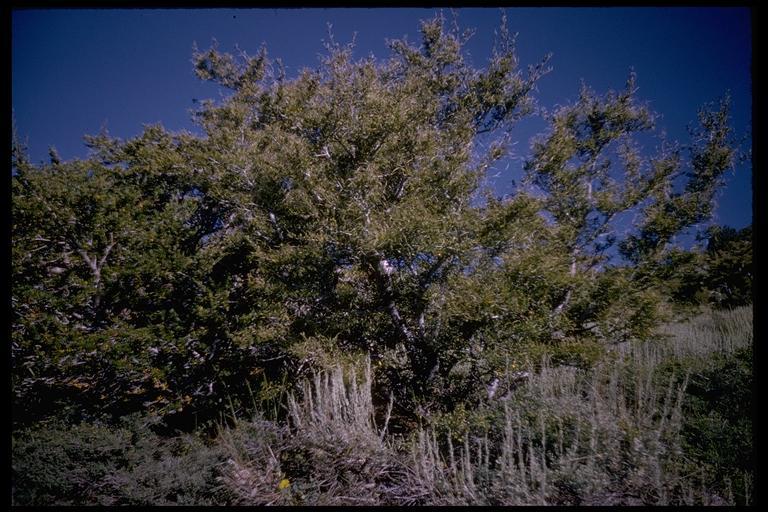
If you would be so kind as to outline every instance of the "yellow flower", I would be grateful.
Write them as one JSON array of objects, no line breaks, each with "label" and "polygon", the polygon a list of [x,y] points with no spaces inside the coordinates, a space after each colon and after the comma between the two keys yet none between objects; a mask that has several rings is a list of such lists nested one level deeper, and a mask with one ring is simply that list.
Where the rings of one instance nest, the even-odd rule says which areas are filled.
[{"label": "yellow flower", "polygon": [[282,479],[279,483],[278,485],[278,489],[282,490],[288,488],[290,485],[290,481],[287,479]]}]

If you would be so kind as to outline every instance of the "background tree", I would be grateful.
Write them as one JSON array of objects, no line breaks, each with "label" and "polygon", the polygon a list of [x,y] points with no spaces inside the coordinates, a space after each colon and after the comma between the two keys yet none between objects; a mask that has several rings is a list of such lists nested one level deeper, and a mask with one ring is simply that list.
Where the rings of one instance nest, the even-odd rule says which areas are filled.
[{"label": "background tree", "polygon": [[735,229],[725,226],[713,226],[707,230],[707,244],[706,248],[707,274],[706,285],[710,292],[710,300],[720,307],[734,307],[751,304],[753,297],[753,292],[752,229],[751,225],[740,230]]},{"label": "background tree", "polygon": [[676,302],[687,305],[694,305],[710,304],[718,308],[731,308],[751,304],[753,271],[752,264],[752,227],[748,226],[740,230],[725,226],[712,225],[699,235],[699,240],[705,242],[704,249],[694,249],[687,251],[679,249],[671,250],[660,266],[660,277],[666,284],[672,297]]}]

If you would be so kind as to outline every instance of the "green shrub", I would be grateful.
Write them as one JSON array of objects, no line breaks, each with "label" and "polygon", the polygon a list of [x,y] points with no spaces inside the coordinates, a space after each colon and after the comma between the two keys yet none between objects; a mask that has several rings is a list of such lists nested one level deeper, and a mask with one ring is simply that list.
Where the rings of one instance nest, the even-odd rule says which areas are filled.
[{"label": "green shrub", "polygon": [[99,486],[108,475],[112,475],[128,465],[128,452],[131,446],[131,433],[123,429],[115,429],[102,425],[92,424],[66,425],[57,421],[48,423],[14,434],[12,441],[12,475],[13,503],[17,505],[60,505],[99,504]]},{"label": "green shrub", "polygon": [[[651,133],[654,115],[637,95],[636,76],[631,73],[622,89],[599,94],[584,85],[572,103],[551,110],[535,108],[536,83],[548,72],[548,56],[530,66],[521,66],[504,17],[488,61],[478,68],[469,58],[466,33],[439,16],[421,23],[418,44],[395,39],[385,60],[355,58],[353,47],[329,42],[317,68],[287,78],[266,54],[234,56],[212,48],[192,54],[196,76],[231,91],[219,101],[202,101],[193,118],[204,135],[169,132],[157,124],[125,142],[103,134],[85,139],[92,152],[86,159],[33,165],[17,139],[12,144],[12,379],[16,417],[32,423],[66,404],[115,415],[132,410],[164,415],[176,427],[191,430],[197,420],[213,424],[228,396],[240,408],[263,371],[275,383],[285,374],[292,385],[311,369],[329,368],[360,354],[384,361],[392,350],[401,350],[405,358],[381,370],[402,409],[445,411],[459,401],[469,406],[483,394],[471,376],[488,377],[501,365],[486,364],[494,351],[501,360],[519,344],[583,336],[621,340],[648,334],[658,323],[663,299],[655,266],[678,234],[709,219],[721,177],[738,156],[729,132],[730,100],[702,108],[686,159],[676,151],[642,152],[633,143]],[[547,127],[524,157],[524,182],[511,197],[499,198],[490,185],[492,168],[513,152],[516,122],[539,111]],[[718,291],[747,293],[749,280],[731,279],[749,250],[742,235],[720,263]],[[597,344],[557,348],[552,359],[585,368],[600,356]],[[634,228],[620,235],[612,222],[637,209]],[[606,255],[618,247],[629,263],[621,268],[605,264]],[[264,388],[260,400],[277,400],[283,391]]]},{"label": "green shrub", "polygon": [[200,439],[190,435],[172,438],[163,438],[153,433],[143,417],[133,416],[116,426],[99,423],[82,423],[70,425],[60,421],[47,422],[14,433],[12,449],[13,501],[15,505],[204,505],[217,504],[226,499],[215,480],[223,460],[221,448],[215,445],[209,446]]},{"label": "green shrub", "polygon": [[691,376],[684,406],[684,449],[693,461],[692,466],[704,465],[713,477],[708,485],[722,493],[732,493],[736,504],[743,505],[749,503],[752,490],[749,477],[755,470],[752,423],[753,411],[752,388],[753,379],[752,354],[751,348],[743,348],[736,351],[729,357],[719,354],[713,356],[704,367],[695,371]]}]

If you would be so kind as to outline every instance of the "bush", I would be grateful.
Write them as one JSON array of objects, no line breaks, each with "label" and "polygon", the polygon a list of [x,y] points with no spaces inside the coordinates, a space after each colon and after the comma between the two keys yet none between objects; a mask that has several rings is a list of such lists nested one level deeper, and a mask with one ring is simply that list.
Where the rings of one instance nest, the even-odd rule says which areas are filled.
[{"label": "bush", "polygon": [[127,465],[127,449],[131,444],[131,432],[121,429],[116,430],[102,425],[84,424],[70,426],[57,422],[51,422],[14,434],[12,441],[12,486],[12,500],[15,505],[61,505],[98,504],[100,492],[97,487],[104,479]]},{"label": "bush", "polygon": [[12,501],[14,505],[203,505],[220,504],[225,498],[214,479],[223,460],[220,447],[207,445],[200,439],[190,435],[166,439],[154,434],[142,417],[132,416],[116,426],[99,423],[83,423],[69,425],[59,420],[45,423],[14,433],[12,448]]},{"label": "bush", "polygon": [[670,326],[668,330],[677,333],[672,344],[676,357],[662,363],[659,370],[662,375],[689,373],[689,383],[683,406],[683,449],[691,461],[688,470],[707,473],[707,486],[739,505],[749,504],[753,493],[751,476],[754,470],[752,418],[754,413],[752,395],[753,378],[752,329],[752,309],[747,306],[728,311],[715,311],[683,325]]},{"label": "bush", "polygon": [[752,492],[750,476],[755,468],[752,425],[753,403],[751,394],[752,384],[752,355],[749,349],[735,351],[733,358],[713,357],[707,368],[692,375],[684,406],[685,416],[683,431],[685,452],[698,464],[705,466],[709,473],[716,476],[707,485],[725,495],[730,494],[737,505],[749,504]]},{"label": "bush", "polygon": [[368,363],[359,377],[338,367],[333,371],[320,373],[310,382],[306,382],[301,397],[291,396],[289,400],[290,427],[282,428],[258,418],[248,422],[240,422],[222,438],[229,451],[228,468],[221,480],[236,495],[235,503],[247,505],[292,504],[327,505],[390,505],[411,503],[416,499],[408,494],[407,480],[408,468],[392,443],[385,441],[387,418],[381,428],[376,425],[371,397],[371,369]]}]

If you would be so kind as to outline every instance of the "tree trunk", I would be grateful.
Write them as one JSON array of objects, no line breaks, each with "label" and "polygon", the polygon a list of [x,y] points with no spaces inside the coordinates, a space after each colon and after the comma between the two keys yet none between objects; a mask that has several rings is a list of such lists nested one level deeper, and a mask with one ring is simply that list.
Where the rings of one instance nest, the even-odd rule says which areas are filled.
[{"label": "tree trunk", "polygon": [[429,381],[435,377],[439,369],[439,360],[436,353],[427,346],[423,326],[423,312],[419,319],[419,330],[418,335],[412,331],[403,317],[396,303],[391,275],[386,269],[390,268],[385,259],[377,254],[366,259],[366,269],[369,276],[376,284],[381,298],[406,349],[410,364],[415,376],[415,384],[420,391],[424,391]]},{"label": "tree trunk", "polygon": [[114,248],[115,244],[114,238],[112,234],[110,234],[110,243],[107,245],[101,258],[97,259],[96,255],[92,257],[83,249],[79,247],[78,252],[89,267],[93,275],[94,297],[94,304],[93,306],[94,312],[98,310],[100,306],[101,294],[101,280],[102,270],[112,249]]}]

